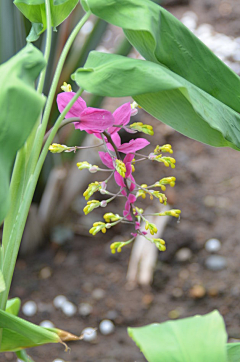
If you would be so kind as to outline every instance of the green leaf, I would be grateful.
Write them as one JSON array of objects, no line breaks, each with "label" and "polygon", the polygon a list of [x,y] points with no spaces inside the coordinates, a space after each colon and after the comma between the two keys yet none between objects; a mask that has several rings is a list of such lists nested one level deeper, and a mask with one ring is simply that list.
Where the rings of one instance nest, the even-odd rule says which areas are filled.
[{"label": "green leaf", "polygon": [[6,215],[9,205],[9,185],[11,169],[17,151],[23,146],[39,116],[45,101],[44,97],[36,92],[34,88],[34,83],[40,72],[45,67],[45,62],[42,53],[36,48],[29,43],[26,47],[8,61],[0,66],[0,81],[1,85],[0,96],[0,126],[1,130],[0,137],[0,177],[1,181],[0,196],[0,223]]},{"label": "green leaf", "polygon": [[19,312],[21,303],[21,300],[18,298],[13,298],[7,301],[6,310],[7,313],[17,316]]},{"label": "green leaf", "polygon": [[61,342],[61,340],[57,333],[53,332],[22,319],[18,317],[3,311],[4,310],[0,310],[0,328],[3,328],[3,333],[1,347],[0,352],[9,351],[18,351],[18,350],[32,347],[49,343],[57,343]]},{"label": "green leaf", "polygon": [[217,310],[204,316],[197,316],[175,321],[170,321],[159,324],[154,324],[138,328],[128,328],[129,335],[135,342],[149,362],[201,362],[205,361],[210,362],[227,362],[227,356],[225,344],[227,340],[227,336],[223,319]]},{"label": "green leaf", "polygon": [[22,351],[18,351],[17,350],[16,355],[21,361],[28,362],[34,362],[34,361],[31,357],[26,354],[28,353],[24,350],[20,350]]},{"label": "green leaf", "polygon": [[240,360],[240,343],[228,343],[227,346],[227,352],[228,362],[239,362]]},{"label": "green leaf", "polygon": [[[29,36],[31,37],[27,39],[30,41],[35,41],[36,39],[36,34],[40,35],[41,32],[45,31],[47,26],[46,22],[46,18],[45,1],[43,0],[14,0],[14,3],[17,7],[23,14],[23,15],[33,23],[42,24],[42,29],[40,33],[40,24],[36,33],[36,28],[32,29],[34,36],[30,33]],[[51,17],[52,25],[54,28],[61,24],[70,14],[76,6],[79,0],[50,0],[51,13]],[[35,40],[30,40],[34,38]]]},{"label": "green leaf", "polygon": [[110,23],[123,28],[126,36],[132,45],[141,53],[143,57],[152,62],[165,65],[168,68],[235,110],[240,112],[240,78],[220,60],[188,29],[170,13],[158,5],[148,0],[87,0],[87,3],[92,13]]},{"label": "green leaf", "polygon": [[153,116],[172,127],[181,133],[189,137],[210,145],[218,147],[223,147],[227,146],[236,149],[240,149],[240,115],[236,112],[183,78],[160,65],[147,61],[133,59],[106,53],[91,52],[84,67],[77,70],[72,77],[76,81],[78,85],[90,92],[95,94],[112,97],[117,97],[132,96],[137,103]]},{"label": "green leaf", "polygon": [[28,36],[26,40],[29,42],[33,42],[37,40],[42,32],[43,32],[43,24],[39,23],[32,23],[32,26]]},{"label": "green leaf", "polygon": [[78,337],[70,333],[56,328],[52,329],[44,328],[29,322],[23,319],[2,310],[0,310],[0,328],[3,328],[2,340],[1,345],[0,352],[6,352],[10,351],[15,352],[24,349],[50,343],[62,343],[66,347],[65,341],[76,341],[82,339],[82,336]]},{"label": "green leaf", "polygon": [[0,272],[0,293],[6,289],[4,278],[1,269]]}]

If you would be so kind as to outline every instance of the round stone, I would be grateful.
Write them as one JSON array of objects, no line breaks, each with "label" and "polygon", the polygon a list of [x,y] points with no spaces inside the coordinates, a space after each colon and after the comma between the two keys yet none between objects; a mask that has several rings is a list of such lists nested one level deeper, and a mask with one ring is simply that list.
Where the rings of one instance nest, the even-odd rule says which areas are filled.
[{"label": "round stone", "polygon": [[22,307],[22,311],[24,315],[30,317],[35,315],[37,311],[37,304],[33,301],[29,301],[25,303]]},{"label": "round stone", "polygon": [[61,308],[63,304],[67,301],[67,298],[63,295],[59,295],[55,297],[53,301],[54,306],[57,308]]},{"label": "round stone", "polygon": [[41,327],[48,328],[54,328],[54,324],[50,321],[49,320],[45,320],[41,322],[40,325]]},{"label": "round stone", "polygon": [[216,255],[212,255],[207,258],[205,263],[207,268],[210,270],[214,271],[218,271],[224,269],[226,267],[227,263],[225,258],[221,256]]},{"label": "round stone", "polygon": [[82,316],[87,316],[91,314],[93,308],[90,304],[86,303],[81,303],[79,306],[79,314]]},{"label": "round stone", "polygon": [[71,317],[76,314],[77,310],[77,307],[72,303],[68,301],[66,301],[62,304],[61,308],[63,312],[66,316]]},{"label": "round stone", "polygon": [[177,251],[176,256],[177,261],[182,262],[186,262],[190,260],[192,256],[192,251],[188,248],[182,248]]},{"label": "round stone", "polygon": [[191,288],[190,293],[190,297],[192,297],[194,299],[200,299],[204,297],[206,293],[206,289],[201,285],[195,285]]},{"label": "round stone", "polygon": [[111,320],[115,320],[118,316],[118,315],[117,311],[113,310],[111,310],[107,312],[106,317]]},{"label": "round stone", "polygon": [[108,320],[104,320],[100,322],[99,328],[100,332],[104,335],[108,335],[114,332],[115,327],[112,321]]},{"label": "round stone", "polygon": [[100,288],[95,288],[97,289],[94,289],[92,293],[92,297],[97,300],[103,299],[105,295],[105,291],[104,290]]},{"label": "round stone", "polygon": [[85,328],[82,332],[83,338],[84,341],[91,342],[95,340],[97,336],[97,334],[96,329],[89,327]]},{"label": "round stone", "polygon": [[221,248],[221,243],[218,239],[214,238],[212,238],[208,240],[205,244],[205,249],[209,252],[213,253],[218,252]]}]

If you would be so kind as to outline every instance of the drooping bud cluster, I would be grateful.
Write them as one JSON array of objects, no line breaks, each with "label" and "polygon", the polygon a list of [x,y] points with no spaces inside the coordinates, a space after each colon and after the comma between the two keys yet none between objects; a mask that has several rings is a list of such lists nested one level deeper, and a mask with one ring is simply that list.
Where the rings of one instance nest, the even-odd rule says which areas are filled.
[{"label": "drooping bud cluster", "polygon": [[[90,183],[83,195],[87,201],[87,203],[83,210],[86,215],[98,207],[105,207],[113,200],[117,197],[124,197],[126,201],[124,209],[121,215],[108,212],[103,215],[104,221],[95,222],[90,230],[90,234],[95,235],[99,232],[106,233],[107,230],[119,223],[127,223],[132,225],[133,231],[129,240],[125,241],[114,242],[111,246],[111,250],[114,254],[116,251],[120,252],[123,246],[130,244],[138,235],[142,235],[148,240],[155,244],[160,251],[166,250],[165,241],[157,237],[158,230],[156,225],[145,218],[149,215],[162,216],[172,216],[180,219],[181,210],[176,209],[145,215],[143,209],[139,208],[136,204],[137,199],[141,196],[144,200],[148,194],[152,201],[155,197],[162,204],[167,205],[167,198],[164,192],[167,186],[174,187],[176,179],[172,176],[163,178],[148,187],[147,183],[139,185],[133,176],[137,164],[142,161],[148,160],[160,163],[167,167],[175,168],[175,160],[173,157],[163,156],[163,153],[173,153],[171,145],[167,144],[161,146],[157,145],[152,153],[145,155],[137,153],[151,143],[143,138],[132,139],[130,142],[122,144],[118,132],[122,128],[131,133],[139,131],[152,136],[154,133],[152,126],[143,124],[142,122],[136,122],[129,125],[130,118],[137,113],[137,108],[140,108],[136,102],[124,104],[120,107],[112,114],[108,111],[91,108],[87,108],[86,104],[82,98],[78,98],[77,105],[73,105],[68,113],[66,118],[76,117],[79,112],[79,122],[74,122],[75,128],[84,129],[98,138],[103,140],[101,145],[105,148],[105,152],[99,152],[99,156],[102,162],[107,168],[101,168],[97,165],[93,165],[85,161],[77,163],[77,167],[81,170],[86,169],[93,173],[104,171],[110,172],[110,176],[103,181],[97,181]],[[57,99],[59,110],[62,111],[74,95],[69,86],[65,82],[61,89],[66,93],[61,93]],[[75,151],[82,147],[69,147],[64,145],[52,144],[48,149],[54,153]],[[89,200],[92,195],[98,191],[103,195],[110,195],[110,198],[102,201],[94,200]],[[108,181],[114,176],[117,187],[117,192],[107,190]],[[126,154],[122,159],[121,153]],[[145,229],[141,229],[143,223]]]}]

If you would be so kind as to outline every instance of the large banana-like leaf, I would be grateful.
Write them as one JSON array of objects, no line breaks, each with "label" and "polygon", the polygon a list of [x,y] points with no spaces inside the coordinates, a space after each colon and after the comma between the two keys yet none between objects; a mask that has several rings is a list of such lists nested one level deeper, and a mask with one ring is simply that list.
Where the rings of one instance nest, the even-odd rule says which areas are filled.
[{"label": "large banana-like leaf", "polygon": [[110,23],[123,28],[125,34],[132,45],[142,54],[144,58],[153,62],[167,66],[169,69],[178,74],[232,108],[240,113],[240,80],[238,76],[211,52],[196,36],[171,14],[160,6],[149,0],[82,0],[89,8],[96,15]]},{"label": "large banana-like leaf", "polygon": [[0,66],[0,81],[1,85],[0,96],[0,126],[1,130],[0,137],[0,177],[1,181],[0,194],[0,223],[6,215],[9,204],[9,184],[11,169],[16,153],[24,144],[39,116],[45,101],[44,97],[36,92],[34,86],[35,81],[41,70],[45,67],[45,62],[42,53],[36,48],[29,43],[26,47],[8,61]]},{"label": "large banana-like leaf", "polygon": [[217,310],[204,316],[196,316],[176,321],[170,321],[159,324],[152,324],[147,326],[136,328],[128,328],[128,333],[143,353],[148,362],[204,362],[227,362],[227,351],[226,347],[227,335],[223,319]]},{"label": "large banana-like leaf", "polygon": [[232,109],[193,84],[161,65],[148,61],[132,59],[116,55],[96,52],[91,52],[84,67],[77,70],[73,76],[78,85],[92,93],[112,97],[118,97],[131,96],[149,113],[158,119],[174,128],[181,133],[189,137],[210,145],[218,147],[222,147],[226,146],[240,150],[240,115]]}]

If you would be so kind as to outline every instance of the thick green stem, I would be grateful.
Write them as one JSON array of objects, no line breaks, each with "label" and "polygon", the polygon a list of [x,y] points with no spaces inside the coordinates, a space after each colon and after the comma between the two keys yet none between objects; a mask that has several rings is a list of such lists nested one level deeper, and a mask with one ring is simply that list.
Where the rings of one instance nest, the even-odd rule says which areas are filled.
[{"label": "thick green stem", "polygon": [[[46,63],[47,65],[48,63],[51,47],[52,35],[51,19],[51,15],[50,0],[45,0],[46,15],[47,21],[47,28],[46,45],[45,49],[44,56]],[[46,68],[41,72],[40,76],[37,90],[39,93],[43,93],[42,92],[44,85],[46,73]]]},{"label": "thick green stem", "polygon": [[26,222],[27,217],[28,213],[39,176],[50,145],[54,138],[63,119],[74,103],[81,94],[83,90],[80,89],[68,104],[62,113],[58,118],[46,143],[42,151],[33,175],[32,174],[29,180],[25,192],[23,196],[22,202],[19,208],[15,223],[9,238],[5,252],[3,264],[3,274],[6,286],[5,291],[0,294],[0,309],[5,309],[10,287],[13,274],[19,249],[22,236]]}]

